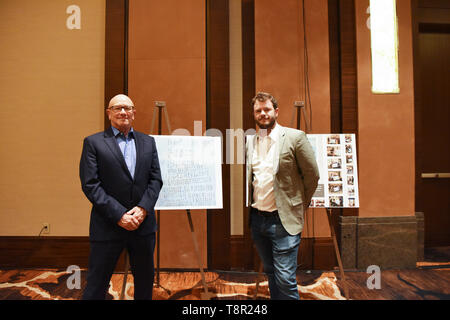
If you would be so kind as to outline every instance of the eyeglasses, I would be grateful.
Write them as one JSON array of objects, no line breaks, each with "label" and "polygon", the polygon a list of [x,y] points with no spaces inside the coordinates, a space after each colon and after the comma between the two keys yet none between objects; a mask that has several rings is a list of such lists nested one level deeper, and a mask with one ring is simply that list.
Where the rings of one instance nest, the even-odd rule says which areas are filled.
[{"label": "eyeglasses", "polygon": [[108,108],[113,111],[111,112],[118,113],[122,111],[123,108],[126,111],[124,112],[129,112],[133,111],[134,107],[135,106],[118,105]]}]

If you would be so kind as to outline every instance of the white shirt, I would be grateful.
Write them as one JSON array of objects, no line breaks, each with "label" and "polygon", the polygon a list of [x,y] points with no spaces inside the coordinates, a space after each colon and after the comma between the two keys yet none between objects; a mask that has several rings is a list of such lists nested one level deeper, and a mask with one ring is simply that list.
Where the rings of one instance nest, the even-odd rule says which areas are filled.
[{"label": "white shirt", "polygon": [[252,207],[262,211],[272,212],[277,210],[273,186],[274,175],[275,171],[274,164],[277,163],[278,153],[279,129],[278,124],[275,124],[269,135],[264,137],[258,134],[254,137],[256,139],[252,157],[252,163],[253,179],[252,183],[253,189],[253,198]]}]

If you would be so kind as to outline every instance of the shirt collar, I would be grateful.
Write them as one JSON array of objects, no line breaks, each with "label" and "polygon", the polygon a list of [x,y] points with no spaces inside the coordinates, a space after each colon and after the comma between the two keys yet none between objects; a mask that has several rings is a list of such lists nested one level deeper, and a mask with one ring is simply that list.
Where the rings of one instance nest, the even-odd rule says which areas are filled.
[{"label": "shirt collar", "polygon": [[[111,126],[111,127],[113,131],[114,136],[117,137],[117,134],[118,136],[121,132],[118,129],[113,126]],[[134,135],[133,131],[134,133],[133,127],[132,127],[129,132],[130,133],[131,133],[133,134],[129,137],[132,137]]]},{"label": "shirt collar", "polygon": [[276,122],[275,125],[273,129],[272,129],[270,134],[269,135],[270,138],[275,142],[277,142],[279,137],[279,126]]},{"label": "shirt collar", "polygon": [[[279,137],[279,126],[277,122],[275,122],[275,125],[271,131],[269,135],[270,139],[275,142],[277,142]],[[258,141],[261,137],[258,133],[257,135]]]}]

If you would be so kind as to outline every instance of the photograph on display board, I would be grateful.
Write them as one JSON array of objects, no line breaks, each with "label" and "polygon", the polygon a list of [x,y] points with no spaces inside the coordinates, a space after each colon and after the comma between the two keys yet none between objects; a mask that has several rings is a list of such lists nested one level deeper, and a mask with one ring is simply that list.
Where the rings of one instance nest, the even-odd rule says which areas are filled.
[{"label": "photograph on display board", "polygon": [[308,134],[308,138],[311,144],[315,154],[320,173],[320,179],[316,190],[310,203],[310,207],[315,208],[325,207],[328,208],[355,208],[359,207],[358,179],[356,154],[356,139],[354,134]]}]

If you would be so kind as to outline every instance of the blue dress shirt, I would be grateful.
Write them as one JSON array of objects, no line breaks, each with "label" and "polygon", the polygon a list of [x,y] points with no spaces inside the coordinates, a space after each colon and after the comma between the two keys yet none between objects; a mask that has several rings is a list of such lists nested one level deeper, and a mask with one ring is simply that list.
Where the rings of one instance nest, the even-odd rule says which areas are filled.
[{"label": "blue dress shirt", "polygon": [[127,136],[122,133],[116,128],[112,127],[113,132],[116,140],[124,158],[129,171],[132,177],[134,178],[135,169],[136,165],[136,148],[134,136],[133,132],[133,128],[131,128]]}]

